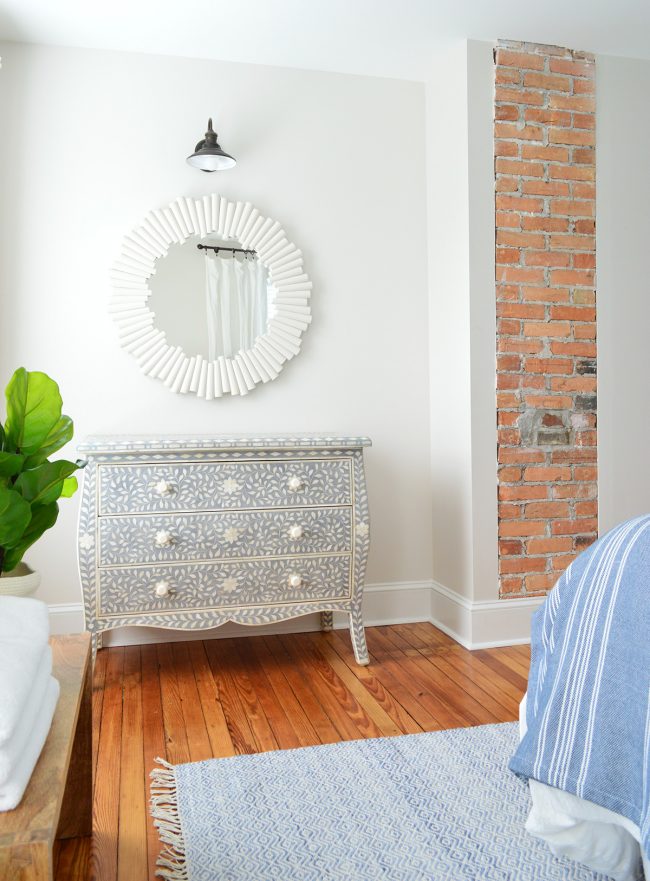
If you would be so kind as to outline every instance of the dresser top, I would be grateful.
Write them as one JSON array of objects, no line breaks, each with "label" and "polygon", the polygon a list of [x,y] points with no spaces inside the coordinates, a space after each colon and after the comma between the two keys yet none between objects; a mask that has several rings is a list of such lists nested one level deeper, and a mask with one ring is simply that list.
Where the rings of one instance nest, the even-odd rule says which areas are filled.
[{"label": "dresser top", "polygon": [[97,435],[88,437],[78,445],[78,451],[86,453],[98,453],[152,451],[186,451],[224,449],[240,450],[263,449],[315,449],[338,448],[351,449],[371,446],[371,440],[367,437],[356,437],[310,434],[273,436],[263,435],[231,436],[227,435]]}]

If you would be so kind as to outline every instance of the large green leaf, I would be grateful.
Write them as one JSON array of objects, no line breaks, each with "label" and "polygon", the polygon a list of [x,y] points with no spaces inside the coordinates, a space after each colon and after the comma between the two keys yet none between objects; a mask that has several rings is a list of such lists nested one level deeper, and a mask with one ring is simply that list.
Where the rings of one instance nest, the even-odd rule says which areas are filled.
[{"label": "large green leaf", "polygon": [[15,489],[34,507],[38,505],[46,505],[56,501],[62,494],[65,480],[79,468],[80,464],[66,460],[60,460],[53,462],[46,462],[33,469],[21,472],[14,484]]},{"label": "large green leaf", "polygon": [[4,560],[3,567],[6,571],[10,571],[16,567],[21,560],[25,552],[45,531],[53,526],[56,521],[59,510],[57,502],[35,508],[31,520],[20,541],[16,546],[7,549]]},{"label": "large green leaf", "polygon": [[32,514],[30,505],[16,490],[0,485],[0,547],[14,546],[20,541],[31,520]]},{"label": "large green leaf", "polygon": [[62,489],[61,493],[61,497],[65,498],[69,498],[74,495],[78,488],[78,482],[76,477],[70,476],[64,480]]},{"label": "large green leaf", "polygon": [[6,389],[7,417],[5,424],[5,445],[8,451],[18,451],[28,456],[37,453],[50,434],[61,419],[62,402],[58,386],[52,379],[42,372],[29,372],[22,367],[15,372]]},{"label": "large green leaf", "polygon": [[55,425],[54,425],[36,453],[28,457],[25,463],[25,468],[33,468],[45,461],[51,455],[62,447],[72,439],[74,430],[73,423],[70,417],[63,414]]},{"label": "large green leaf", "polygon": [[14,453],[0,452],[0,477],[10,477],[14,476],[20,472],[23,466],[25,456]]}]

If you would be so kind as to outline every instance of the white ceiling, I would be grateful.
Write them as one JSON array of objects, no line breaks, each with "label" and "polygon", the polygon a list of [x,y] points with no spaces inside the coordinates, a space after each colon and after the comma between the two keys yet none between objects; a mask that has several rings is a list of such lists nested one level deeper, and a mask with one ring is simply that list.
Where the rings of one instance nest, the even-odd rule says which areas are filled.
[{"label": "white ceiling", "polygon": [[609,54],[650,58],[650,0],[457,0],[238,0],[49,0],[0,0],[0,39],[58,45],[121,50],[274,65],[419,80],[427,80],[428,60],[439,47],[461,38],[492,40],[500,37],[550,43]]}]

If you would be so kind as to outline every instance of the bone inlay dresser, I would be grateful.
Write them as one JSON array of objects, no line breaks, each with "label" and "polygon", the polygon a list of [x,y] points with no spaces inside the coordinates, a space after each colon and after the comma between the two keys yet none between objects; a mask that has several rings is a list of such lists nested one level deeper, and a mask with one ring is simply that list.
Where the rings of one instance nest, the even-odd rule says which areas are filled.
[{"label": "bone inlay dresser", "polygon": [[361,607],[369,539],[369,516],[363,464],[363,448],[371,443],[367,438],[313,436],[279,437],[115,437],[92,437],[78,447],[87,460],[80,514],[78,550],[86,623],[96,649],[101,632],[118,627],[138,625],[184,630],[209,628],[231,621],[247,624],[264,624],[320,611],[322,628],[331,629],[333,611],[348,613],[353,647],[358,664],[368,663]]}]

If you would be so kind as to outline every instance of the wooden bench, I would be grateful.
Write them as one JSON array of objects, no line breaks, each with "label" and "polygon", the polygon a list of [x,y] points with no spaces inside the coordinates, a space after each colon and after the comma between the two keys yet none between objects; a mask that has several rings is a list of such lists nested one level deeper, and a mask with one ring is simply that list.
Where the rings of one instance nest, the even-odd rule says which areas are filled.
[{"label": "wooden bench", "polygon": [[91,719],[92,697],[92,666],[90,660],[90,641],[88,633],[73,636],[53,637],[51,641],[53,652],[53,675],[60,681],[61,693],[49,735],[20,805],[13,811],[0,813],[0,881],[46,881],[53,878],[53,847],[55,839],[90,835],[92,830],[92,736]]}]

